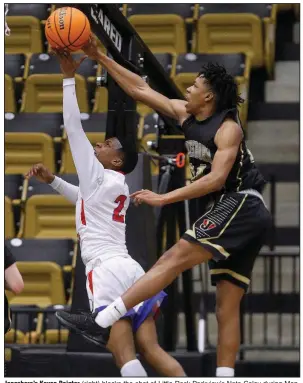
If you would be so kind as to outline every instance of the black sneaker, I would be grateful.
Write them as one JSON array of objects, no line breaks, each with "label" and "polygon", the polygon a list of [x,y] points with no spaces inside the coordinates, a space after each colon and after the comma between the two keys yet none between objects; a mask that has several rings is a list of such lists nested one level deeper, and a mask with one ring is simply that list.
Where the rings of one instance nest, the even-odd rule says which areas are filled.
[{"label": "black sneaker", "polygon": [[110,332],[110,328],[103,328],[98,325],[95,321],[95,315],[85,312],[76,313],[72,313],[62,310],[56,312],[56,316],[59,322],[73,332],[80,334],[85,338],[91,342],[98,346],[104,347],[107,343],[109,338]]}]

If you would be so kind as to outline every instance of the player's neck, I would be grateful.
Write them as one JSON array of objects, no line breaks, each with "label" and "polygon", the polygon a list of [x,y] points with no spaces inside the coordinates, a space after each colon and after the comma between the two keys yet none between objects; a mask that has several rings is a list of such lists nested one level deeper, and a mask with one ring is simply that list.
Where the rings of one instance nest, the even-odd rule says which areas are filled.
[{"label": "player's neck", "polygon": [[215,112],[215,110],[213,106],[207,106],[200,108],[200,110],[194,116],[197,121],[203,121],[207,119],[212,116]]}]

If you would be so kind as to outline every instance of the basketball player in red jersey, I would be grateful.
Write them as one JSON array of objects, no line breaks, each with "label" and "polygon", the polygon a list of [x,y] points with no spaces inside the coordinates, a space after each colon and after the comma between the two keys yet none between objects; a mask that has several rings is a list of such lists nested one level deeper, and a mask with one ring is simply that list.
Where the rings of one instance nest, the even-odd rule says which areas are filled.
[{"label": "basketball player in red jersey", "polygon": [[[63,113],[64,123],[79,180],[79,187],[70,184],[52,174],[41,164],[34,165],[27,174],[28,178],[34,176],[47,183],[76,206],[76,229],[80,238],[81,256],[86,269],[87,281],[87,292],[93,314],[86,316],[82,326],[74,327],[69,326],[70,330],[79,333],[91,341],[99,345],[97,334],[100,328],[94,321],[102,311],[144,274],[144,270],[128,253],[125,237],[125,215],[130,202],[128,186],[125,179],[125,174],[130,173],[135,168],[137,161],[137,153],[128,148],[128,144],[114,137],[92,147],[82,127],[75,87],[75,73],[84,58],[75,63],[69,53],[57,52],[63,75]],[[162,349],[158,343],[156,328],[154,318],[166,294],[162,291],[149,299],[131,308],[112,328],[107,346],[112,353],[122,376],[148,376],[141,363],[136,357],[136,349],[161,376],[186,376],[179,363]],[[63,325],[67,324],[68,314],[65,316],[58,312],[57,317]],[[81,318],[81,314],[74,314]],[[85,331],[89,328],[90,332]]]}]

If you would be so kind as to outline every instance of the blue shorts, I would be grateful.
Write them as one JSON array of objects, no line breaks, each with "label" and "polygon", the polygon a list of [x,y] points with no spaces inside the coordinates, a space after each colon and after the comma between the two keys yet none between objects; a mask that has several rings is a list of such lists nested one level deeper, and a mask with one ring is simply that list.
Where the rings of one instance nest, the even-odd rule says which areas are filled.
[{"label": "blue shorts", "polygon": [[[160,309],[160,307],[167,295],[163,290],[160,293],[138,305],[134,308],[130,309],[122,318],[130,318],[132,321],[133,332],[135,333],[144,321],[152,314],[155,320],[157,319]],[[96,308],[95,312],[100,312],[104,310],[107,306],[103,306]]]}]

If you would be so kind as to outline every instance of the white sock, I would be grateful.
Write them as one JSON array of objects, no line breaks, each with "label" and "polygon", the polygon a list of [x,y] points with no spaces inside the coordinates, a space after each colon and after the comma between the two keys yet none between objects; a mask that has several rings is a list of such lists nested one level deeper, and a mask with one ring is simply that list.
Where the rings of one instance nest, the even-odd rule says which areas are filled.
[{"label": "white sock", "polygon": [[128,362],[122,367],[120,371],[122,377],[144,377],[148,375],[142,365],[138,359],[135,359]]},{"label": "white sock", "polygon": [[216,377],[234,377],[234,369],[229,367],[217,367],[216,372]]},{"label": "white sock", "polygon": [[125,315],[127,311],[122,299],[119,297],[112,303],[102,311],[98,313],[95,320],[98,325],[104,328],[110,327],[124,315]]}]

